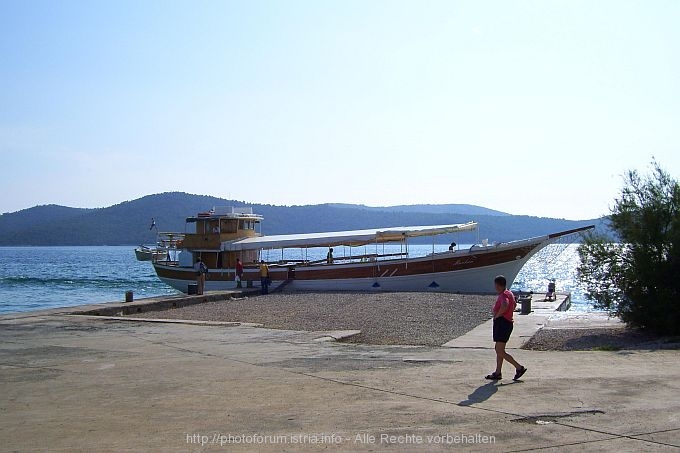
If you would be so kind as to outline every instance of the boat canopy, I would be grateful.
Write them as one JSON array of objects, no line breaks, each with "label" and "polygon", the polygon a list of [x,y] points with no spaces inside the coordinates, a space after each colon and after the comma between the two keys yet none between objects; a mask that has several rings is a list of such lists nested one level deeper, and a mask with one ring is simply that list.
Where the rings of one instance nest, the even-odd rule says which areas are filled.
[{"label": "boat canopy", "polygon": [[302,248],[315,247],[330,247],[342,245],[349,246],[359,246],[376,243],[398,242],[410,237],[432,236],[474,230],[478,227],[476,221],[461,224],[426,226],[395,227],[374,229],[317,233],[282,235],[276,235],[247,238],[223,243],[223,251],[237,251],[263,249]]}]

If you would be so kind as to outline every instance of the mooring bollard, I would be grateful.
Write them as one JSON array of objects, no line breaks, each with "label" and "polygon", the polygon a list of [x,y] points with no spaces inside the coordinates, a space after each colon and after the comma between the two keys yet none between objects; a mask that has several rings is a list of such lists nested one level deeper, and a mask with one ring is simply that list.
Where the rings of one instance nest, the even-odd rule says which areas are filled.
[{"label": "mooring bollard", "polygon": [[133,302],[133,291],[126,291],[125,294],[125,302]]}]

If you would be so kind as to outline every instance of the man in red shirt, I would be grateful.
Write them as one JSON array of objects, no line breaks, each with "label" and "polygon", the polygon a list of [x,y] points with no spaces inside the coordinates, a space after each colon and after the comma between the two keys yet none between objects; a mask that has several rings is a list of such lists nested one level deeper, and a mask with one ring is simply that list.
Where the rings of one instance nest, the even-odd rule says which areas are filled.
[{"label": "man in red shirt", "polygon": [[495,342],[496,360],[496,370],[485,378],[493,381],[502,379],[502,369],[503,361],[506,360],[514,366],[516,370],[513,380],[519,380],[522,375],[527,371],[527,368],[519,364],[505,349],[513,329],[513,314],[516,304],[513,293],[507,289],[507,282],[505,276],[497,276],[494,280],[495,287],[498,297],[493,309],[493,341]]}]

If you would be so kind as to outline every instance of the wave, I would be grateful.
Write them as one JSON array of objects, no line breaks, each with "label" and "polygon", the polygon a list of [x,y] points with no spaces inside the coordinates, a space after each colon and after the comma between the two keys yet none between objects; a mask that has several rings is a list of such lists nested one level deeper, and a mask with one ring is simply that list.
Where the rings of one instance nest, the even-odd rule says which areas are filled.
[{"label": "wave", "polygon": [[61,278],[55,277],[47,278],[43,278],[27,276],[11,276],[0,278],[0,285],[14,287],[103,287],[112,288],[127,286],[138,286],[141,284],[153,284],[157,282],[153,279],[132,279],[101,277],[91,277]]}]

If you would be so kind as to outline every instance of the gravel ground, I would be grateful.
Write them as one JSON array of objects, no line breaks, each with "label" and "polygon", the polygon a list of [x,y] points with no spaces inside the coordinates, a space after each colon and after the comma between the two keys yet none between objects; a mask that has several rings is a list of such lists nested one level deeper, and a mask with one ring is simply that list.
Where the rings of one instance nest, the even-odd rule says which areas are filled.
[{"label": "gravel ground", "polygon": [[524,345],[523,349],[540,350],[560,350],[564,351],[585,350],[608,350],[612,351],[624,349],[680,349],[680,338],[660,337],[634,329],[624,328],[594,328],[592,329],[543,329],[539,331]]},{"label": "gravel ground", "polygon": [[382,344],[420,345],[438,346],[466,333],[491,318],[491,310],[496,296],[483,295],[463,295],[436,293],[280,293],[228,301],[207,303],[163,311],[146,312],[129,316],[135,317],[245,322],[260,323],[269,328],[279,329],[313,331],[340,330],[361,330],[361,334],[346,340],[353,343]]}]

